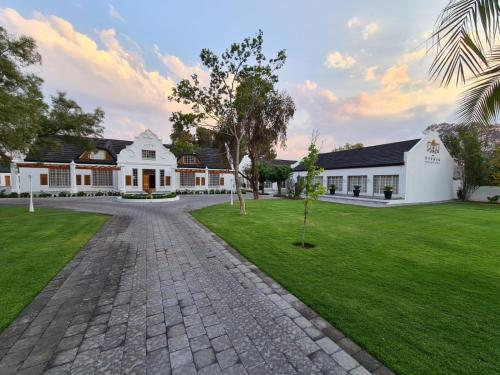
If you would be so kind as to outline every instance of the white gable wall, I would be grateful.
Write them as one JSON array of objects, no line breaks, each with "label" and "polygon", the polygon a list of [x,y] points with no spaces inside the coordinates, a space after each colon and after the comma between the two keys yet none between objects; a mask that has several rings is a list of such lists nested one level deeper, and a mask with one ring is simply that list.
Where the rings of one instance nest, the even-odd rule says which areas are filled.
[{"label": "white gable wall", "polygon": [[[409,151],[405,154],[406,174],[406,188],[405,201],[409,203],[430,202],[442,201],[454,199],[455,195],[453,189],[453,179],[454,161],[436,132],[429,132]],[[433,140],[438,146],[438,148],[431,146]]]}]

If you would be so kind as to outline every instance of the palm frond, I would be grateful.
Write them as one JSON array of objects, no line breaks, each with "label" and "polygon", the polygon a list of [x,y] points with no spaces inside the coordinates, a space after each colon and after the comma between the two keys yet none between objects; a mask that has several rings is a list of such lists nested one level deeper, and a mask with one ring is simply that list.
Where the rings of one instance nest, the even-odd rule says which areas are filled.
[{"label": "palm frond", "polygon": [[500,112],[500,48],[494,50],[488,58],[492,65],[488,70],[484,71],[472,85],[464,92],[459,104],[458,115],[459,119],[465,123],[479,123],[486,124],[494,122]]},{"label": "palm frond", "polygon": [[436,54],[429,71],[432,79],[439,80],[441,85],[448,86],[455,77],[456,83],[465,82],[468,75],[471,74],[477,77],[488,67],[488,61],[485,56],[494,43],[500,29],[499,24],[500,6],[498,0],[451,0],[442,12],[437,20],[435,30],[429,39],[432,41],[430,49],[436,49]]}]

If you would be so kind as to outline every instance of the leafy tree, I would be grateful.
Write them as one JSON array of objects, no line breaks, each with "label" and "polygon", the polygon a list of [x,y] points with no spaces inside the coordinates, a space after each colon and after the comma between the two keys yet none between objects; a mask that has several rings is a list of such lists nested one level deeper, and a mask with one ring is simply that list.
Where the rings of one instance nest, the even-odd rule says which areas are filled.
[{"label": "leafy tree", "polygon": [[190,114],[196,118],[192,123],[198,126],[211,126],[218,132],[226,133],[231,140],[232,165],[241,214],[246,214],[245,202],[240,188],[239,169],[246,133],[242,121],[246,115],[237,109],[235,104],[237,88],[248,76],[258,76],[274,84],[278,79],[276,71],[282,67],[286,58],[285,51],[279,51],[275,58],[267,59],[263,52],[263,34],[260,30],[257,35],[250,38],[245,38],[241,43],[234,43],[219,56],[208,49],[202,49],[200,56],[202,65],[209,71],[209,82],[206,86],[200,82],[197,75],[193,74],[190,80],[182,79],[174,89],[170,99],[191,106]]},{"label": "leafy tree", "polygon": [[257,165],[257,174],[259,177],[259,181],[261,188],[261,193],[264,194],[264,184],[267,180],[268,181],[272,182],[275,178],[275,172],[273,167],[267,163],[265,162],[259,162]]},{"label": "leafy tree", "polygon": [[189,114],[185,114],[177,112],[174,112],[169,119],[172,123],[172,130],[170,137],[172,141],[172,145],[171,150],[176,157],[179,157],[183,154],[193,154],[197,151],[198,147],[195,143],[192,135],[190,132],[190,127],[195,127],[194,123],[196,119],[196,116]]},{"label": "leafy tree", "polygon": [[347,142],[345,145],[334,148],[333,152],[334,151],[342,151],[356,149],[360,149],[364,147],[363,143],[357,143],[351,144]]},{"label": "leafy tree", "polygon": [[214,147],[215,141],[215,134],[214,130],[202,127],[197,127],[196,130],[196,143],[201,147]]},{"label": "leafy tree", "polygon": [[259,199],[258,188],[259,175],[258,172],[258,163],[260,159],[269,160],[275,157],[274,146],[280,144],[284,147],[286,140],[286,134],[288,123],[293,117],[295,110],[295,106],[292,99],[288,94],[279,92],[275,89],[272,81],[263,78],[259,75],[250,75],[244,79],[238,87],[235,103],[238,110],[241,115],[241,120],[246,134],[247,146],[247,153],[251,163],[249,177],[253,191],[254,199]]},{"label": "leafy tree", "polygon": [[275,182],[277,182],[278,191],[278,195],[282,196],[281,195],[281,190],[283,186],[285,186],[286,181],[289,179],[293,172],[291,167],[288,165],[279,165],[274,167],[274,178]]},{"label": "leafy tree", "polygon": [[10,36],[4,28],[0,26],[0,162],[6,164],[14,152],[26,153],[30,150],[36,152],[38,148],[46,146],[52,136],[62,137],[67,141],[90,147],[92,142],[86,137],[97,137],[101,135],[103,130],[101,125],[104,115],[103,110],[97,109],[92,113],[85,113],[78,104],[61,93],[51,98],[51,106],[44,103],[41,91],[42,79],[29,72],[29,67],[41,63],[41,56],[36,50],[36,44],[33,39],[25,36],[16,37]]},{"label": "leafy tree", "polygon": [[495,149],[489,162],[490,172],[489,178],[490,182],[490,184],[498,186],[500,186],[500,145],[497,145],[496,149]]},{"label": "leafy tree", "polygon": [[496,117],[500,109],[500,64],[499,25],[500,5],[498,0],[450,0],[439,16],[431,40],[437,52],[430,68],[431,77],[440,81],[441,85],[446,86],[453,82],[457,85],[468,80],[469,84],[462,97],[458,111],[460,122],[487,124]]},{"label": "leafy tree", "polygon": [[484,128],[480,126],[468,125],[456,125],[453,132],[449,132],[442,137],[443,142],[450,153],[457,163],[462,183],[460,198],[464,200],[468,200],[471,194],[482,184],[486,181],[487,175],[487,167],[486,158],[483,149],[483,137],[482,133]]},{"label": "leafy tree", "polygon": [[325,190],[324,186],[315,182],[317,176],[319,176],[323,171],[323,169],[317,167],[317,162],[319,153],[319,149],[316,145],[317,134],[313,134],[311,142],[308,148],[308,155],[302,159],[301,164],[305,167],[307,174],[304,179],[305,181],[304,196],[304,216],[301,239],[302,248],[305,248],[305,238],[307,221],[311,203],[316,200],[317,200],[320,195],[324,194]]}]

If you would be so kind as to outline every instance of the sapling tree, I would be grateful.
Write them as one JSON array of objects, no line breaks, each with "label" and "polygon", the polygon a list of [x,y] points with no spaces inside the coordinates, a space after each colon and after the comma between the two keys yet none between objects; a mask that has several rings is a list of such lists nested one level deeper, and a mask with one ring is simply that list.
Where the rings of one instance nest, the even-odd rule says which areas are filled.
[{"label": "sapling tree", "polygon": [[323,169],[318,167],[317,165],[319,150],[316,144],[317,134],[313,134],[308,150],[308,155],[302,159],[301,163],[305,167],[307,174],[304,179],[305,183],[304,194],[304,215],[301,239],[301,244],[302,248],[305,248],[305,238],[307,222],[309,212],[311,203],[319,198],[320,195],[324,194],[325,190],[324,186],[316,182],[316,177],[320,175],[323,171]]}]

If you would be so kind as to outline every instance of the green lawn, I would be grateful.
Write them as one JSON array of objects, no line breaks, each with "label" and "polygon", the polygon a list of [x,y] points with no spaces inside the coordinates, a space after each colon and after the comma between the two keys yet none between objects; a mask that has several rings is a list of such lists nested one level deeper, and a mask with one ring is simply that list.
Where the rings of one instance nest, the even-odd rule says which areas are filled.
[{"label": "green lawn", "polygon": [[306,239],[317,246],[311,250],[301,250],[290,244],[299,240],[303,202],[283,200],[248,201],[248,215],[240,218],[238,209],[225,204],[206,208],[192,212],[193,216],[224,239],[246,257],[396,372],[402,374],[498,374],[500,367],[500,206],[453,203],[448,204],[383,208],[370,208],[319,202],[314,202]]},{"label": "green lawn", "polygon": [[37,208],[35,213],[31,214],[27,211],[27,207],[18,207],[0,206],[0,304],[0,332],[4,330],[66,264],[94,235],[101,226],[108,220],[108,216],[103,215]]}]

